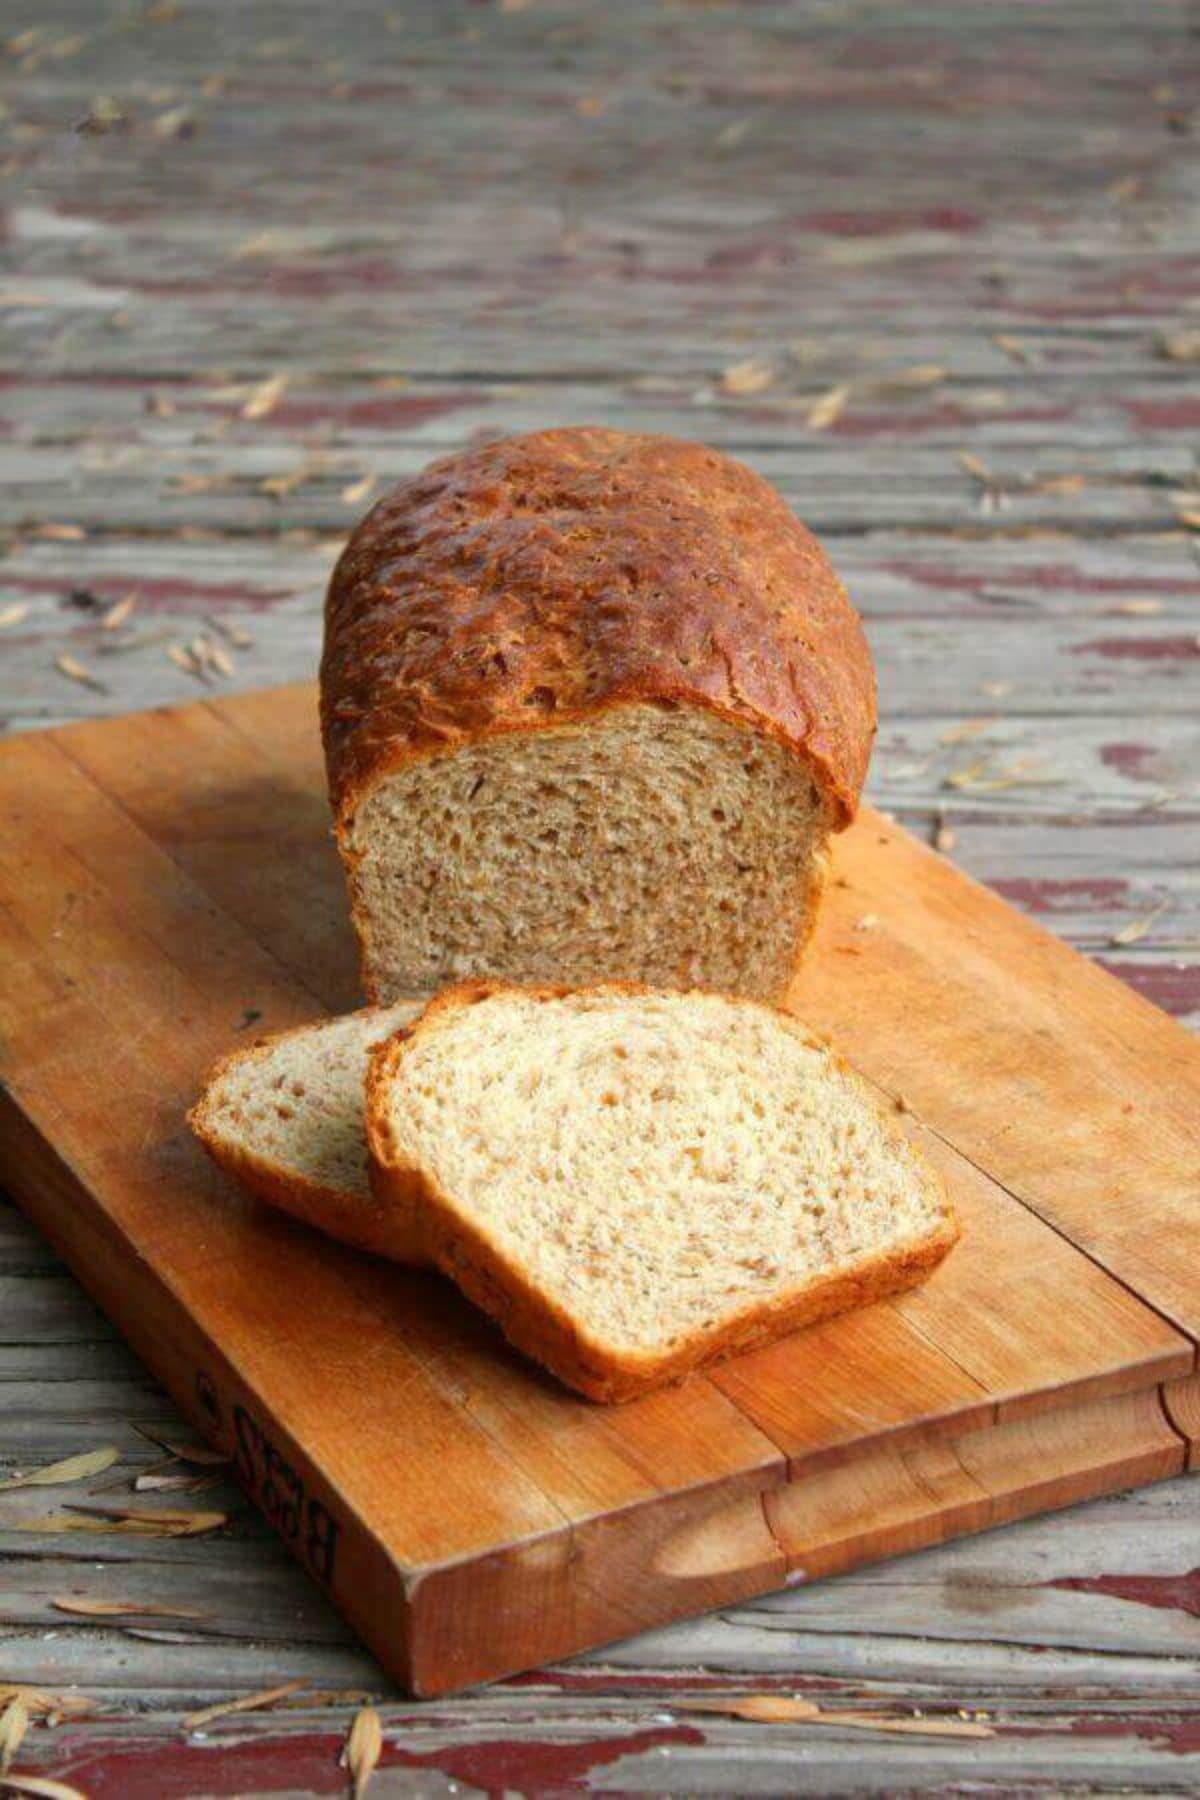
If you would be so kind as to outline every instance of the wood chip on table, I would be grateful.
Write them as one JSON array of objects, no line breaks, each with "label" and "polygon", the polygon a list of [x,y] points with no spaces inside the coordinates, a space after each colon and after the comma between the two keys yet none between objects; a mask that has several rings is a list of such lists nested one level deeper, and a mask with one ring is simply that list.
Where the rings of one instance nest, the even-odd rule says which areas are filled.
[{"label": "wood chip on table", "polygon": [[244,420],[255,421],[268,416],[277,406],[288,384],[289,376],[285,373],[277,373],[256,386],[241,407],[239,416]]},{"label": "wood chip on table", "polygon": [[967,741],[979,735],[1000,721],[992,717],[975,717],[949,728],[939,735],[939,743],[943,745],[951,745]]},{"label": "wood chip on table", "polygon": [[853,383],[853,390],[856,395],[874,398],[886,398],[890,396],[922,391],[941,384],[947,379],[948,372],[943,366],[934,364],[921,364]]},{"label": "wood chip on table", "polygon": [[191,1731],[200,1729],[217,1719],[229,1715],[268,1709],[280,1701],[293,1695],[306,1686],[304,1679],[294,1679],[282,1684],[253,1693],[230,1701],[218,1703],[185,1715],[180,1722],[184,1730]]},{"label": "wood chip on table", "polygon": [[173,643],[168,646],[166,654],[171,661],[186,672],[202,682],[209,683],[211,678],[205,665],[197,660],[189,646],[177,643]]},{"label": "wood chip on table", "polygon": [[352,1779],[354,1800],[362,1800],[382,1753],[382,1726],[378,1712],[371,1705],[361,1708],[352,1723],[340,1759],[341,1765],[347,1769]]},{"label": "wood chip on table", "polygon": [[52,1598],[51,1605],[56,1611],[87,1618],[127,1618],[158,1617],[194,1621],[205,1620],[210,1614],[153,1601],[121,1600],[64,1595]]},{"label": "wood chip on table", "polygon": [[991,342],[1013,361],[1025,365],[1033,361],[1032,353],[1018,338],[1006,333],[998,332],[991,335]]},{"label": "wood chip on table", "polygon": [[134,1492],[172,1492],[199,1493],[210,1489],[220,1484],[222,1477],[220,1472],[215,1470],[201,1475],[194,1470],[172,1473],[144,1473],[137,1476],[132,1483]]},{"label": "wood chip on table", "polygon": [[224,1511],[165,1508],[143,1508],[72,1505],[68,1504],[68,1511],[154,1535],[188,1536],[203,1535],[222,1528],[228,1523],[228,1515]]},{"label": "wood chip on table", "polygon": [[341,500],[348,505],[357,505],[363,502],[375,486],[376,478],[374,474],[368,473],[341,490]]},{"label": "wood chip on table", "polygon": [[131,617],[138,603],[138,595],[131,591],[119,599],[108,608],[99,621],[100,628],[107,632],[117,631]]},{"label": "wood chip on table", "polygon": [[91,670],[75,657],[67,653],[60,653],[54,660],[54,666],[68,679],[102,694],[107,694],[109,690],[106,684]]},{"label": "wood chip on table", "polygon": [[95,1450],[83,1453],[0,1480],[0,1492],[30,1487],[56,1485],[86,1480],[111,1468],[121,1458],[119,1448],[106,1446]]},{"label": "wood chip on table", "polygon": [[994,1737],[992,1728],[973,1721],[898,1716],[864,1711],[824,1709],[808,1700],[773,1694],[761,1694],[672,1703],[671,1711],[711,1713],[770,1724],[788,1723],[811,1724],[889,1733],[976,1739]]},{"label": "wood chip on table", "polygon": [[979,485],[979,502],[981,510],[988,512],[1005,509],[1009,503],[1008,495],[997,477],[977,455],[967,450],[961,450],[956,454],[960,465]]},{"label": "wood chip on table", "polygon": [[83,527],[74,524],[47,522],[34,527],[31,535],[43,540],[68,542],[81,541],[87,536]]},{"label": "wood chip on table", "polygon": [[151,129],[155,136],[162,139],[187,138],[194,135],[199,125],[198,117],[191,109],[184,107],[175,107],[157,116],[152,122]]},{"label": "wood chip on table", "polygon": [[80,1789],[61,1781],[29,1772],[12,1769],[0,1776],[0,1789],[13,1794],[35,1797],[35,1800],[89,1800],[88,1796]]},{"label": "wood chip on table", "polygon": [[15,1695],[0,1712],[0,1775],[5,1772],[24,1738],[29,1726],[29,1708],[24,1699]]},{"label": "wood chip on table", "polygon": [[199,1536],[219,1529],[229,1522],[225,1512],[188,1512],[172,1509],[145,1510],[78,1507],[62,1513],[4,1521],[4,1530],[47,1535],[78,1533],[96,1533],[164,1537]]},{"label": "wood chip on table", "polygon": [[25,602],[15,602],[0,609],[0,630],[12,628],[23,621],[27,616],[30,610],[29,604]]},{"label": "wood chip on table", "polygon": [[844,384],[833,387],[814,401],[806,412],[806,422],[810,429],[820,431],[831,427],[841,416],[850,398],[851,389]]},{"label": "wood chip on table", "polygon": [[1158,919],[1167,909],[1170,901],[1164,900],[1147,915],[1130,921],[1113,934],[1107,941],[1111,947],[1123,947],[1131,945],[1143,939]]},{"label": "wood chip on table", "polygon": [[776,378],[776,371],[774,365],[764,360],[748,359],[725,367],[720,380],[720,391],[728,395],[754,395],[765,391],[772,386]]},{"label": "wood chip on table", "polygon": [[1178,332],[1162,333],[1156,342],[1156,351],[1159,357],[1165,360],[1183,363],[1200,362],[1200,331],[1184,330]]},{"label": "wood chip on table", "polygon": [[50,1727],[65,1719],[89,1716],[100,1709],[100,1703],[92,1698],[75,1693],[57,1693],[21,1684],[0,1684],[0,1707],[6,1707],[12,1700],[20,1700],[31,1718],[44,1720]]},{"label": "wood chip on table", "polygon": [[206,676],[215,672],[228,677],[233,674],[233,664],[226,651],[213,643],[203,634],[199,634],[184,647],[200,672]]}]

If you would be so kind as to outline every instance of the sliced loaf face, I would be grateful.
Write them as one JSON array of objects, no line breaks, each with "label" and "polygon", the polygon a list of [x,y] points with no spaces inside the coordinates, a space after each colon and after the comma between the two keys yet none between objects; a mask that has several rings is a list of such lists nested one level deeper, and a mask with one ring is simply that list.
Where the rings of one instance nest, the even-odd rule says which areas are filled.
[{"label": "sliced loaf face", "polygon": [[822,885],[829,818],[807,771],[785,747],[706,711],[641,704],[616,707],[589,723],[505,735],[386,774],[357,809],[342,836],[368,991],[381,1000],[398,993],[430,992],[469,976],[575,984],[635,975],[649,983],[684,988],[697,985],[767,997],[785,990],[809,931]]},{"label": "sliced loaf face", "polygon": [[707,992],[666,993],[617,984],[580,990],[464,986],[435,1000],[411,1033],[376,1050],[368,1080],[368,1132],[376,1190],[399,1209],[407,1206],[434,1259],[521,1347],[583,1393],[600,1400],[626,1399],[721,1356],[911,1285],[937,1265],[959,1231],[940,1180],[862,1082],[799,1022],[768,1007]]},{"label": "sliced loaf face", "polygon": [[353,1245],[407,1261],[427,1260],[403,1221],[397,1223],[371,1195],[364,1124],[364,1086],[370,1052],[376,1044],[409,1025],[421,1012],[420,1002],[406,1001],[318,1022],[264,1038],[224,1058],[211,1073],[188,1121],[212,1157],[256,1196]]}]

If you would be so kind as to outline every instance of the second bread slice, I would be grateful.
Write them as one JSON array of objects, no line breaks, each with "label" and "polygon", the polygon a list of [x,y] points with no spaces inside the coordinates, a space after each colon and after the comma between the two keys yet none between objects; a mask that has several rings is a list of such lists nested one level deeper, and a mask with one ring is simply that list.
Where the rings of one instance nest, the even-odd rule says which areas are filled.
[{"label": "second bread slice", "polygon": [[391,1213],[374,1202],[369,1188],[363,1114],[365,1077],[372,1047],[412,1022],[423,1010],[420,1001],[405,1001],[285,1030],[229,1054],[210,1072],[202,1094],[189,1115],[189,1123],[213,1158],[255,1196],[354,1246],[420,1265],[427,1260],[419,1243]]},{"label": "second bread slice", "polygon": [[601,1401],[629,1398],[722,1356],[914,1284],[951,1248],[959,1232],[940,1180],[862,1083],[798,1021],[766,1006],[704,992],[669,993],[616,984],[572,991],[468,984],[439,996],[410,1033],[376,1048],[367,1082],[367,1129],[375,1190],[410,1223],[441,1268],[500,1325],[512,1342],[578,1390]]}]

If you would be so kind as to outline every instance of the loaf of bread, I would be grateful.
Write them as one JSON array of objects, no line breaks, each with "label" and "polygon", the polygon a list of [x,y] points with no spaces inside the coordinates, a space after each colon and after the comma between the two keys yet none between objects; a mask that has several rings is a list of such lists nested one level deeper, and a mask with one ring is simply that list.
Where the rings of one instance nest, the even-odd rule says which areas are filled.
[{"label": "loaf of bread", "polygon": [[376,1204],[369,1189],[364,1121],[364,1085],[370,1051],[375,1044],[409,1024],[421,1011],[420,1003],[403,1002],[285,1031],[230,1053],[212,1070],[188,1121],[214,1160],[258,1197],[353,1245],[411,1263],[427,1260],[405,1225],[406,1215]]},{"label": "loaf of bread", "polygon": [[439,1266],[525,1351],[579,1391],[600,1401],[626,1399],[718,1358],[906,1287],[924,1277],[951,1248],[959,1232],[941,1181],[861,1081],[795,1019],[750,1000],[614,984],[573,991],[465,984],[435,999],[410,1031],[374,1050],[367,1082],[367,1129],[374,1186],[382,1206],[404,1216]]},{"label": "loaf of bread", "polygon": [[820,547],[770,486],[747,468],[699,444],[580,427],[491,443],[437,463],[384,497],[354,533],[330,580],[321,679],[322,726],[332,804],[370,998],[382,1002],[476,974],[524,982],[626,978],[769,997],[783,993],[812,924],[829,836],[853,816],[875,732],[874,674],[859,621]]}]

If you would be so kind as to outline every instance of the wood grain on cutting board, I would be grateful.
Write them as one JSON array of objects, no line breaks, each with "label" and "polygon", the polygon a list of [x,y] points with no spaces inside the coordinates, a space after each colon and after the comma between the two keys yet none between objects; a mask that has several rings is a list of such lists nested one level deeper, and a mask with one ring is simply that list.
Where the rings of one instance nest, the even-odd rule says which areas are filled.
[{"label": "wood grain on cutting board", "polygon": [[[966,1227],[963,1243],[925,1288],[731,1362],[684,1388],[611,1410],[576,1400],[517,1357],[447,1285],[343,1250],[243,1198],[204,1158],[182,1122],[205,1066],[232,1041],[354,1002],[353,955],[323,795],[311,689],[294,688],[15,739],[0,750],[0,942],[8,976],[0,996],[6,1099],[0,1133],[4,1177],[199,1426],[237,1453],[246,1485],[386,1664],[424,1692],[439,1692],[779,1584],[791,1567],[837,1566],[1072,1498],[1183,1466],[1182,1408],[1162,1411],[1159,1384],[1185,1383],[1194,1367],[1195,1267],[1173,1260],[1194,1232],[1184,1087],[1200,1091],[1199,1053],[1179,1029],[870,813],[841,841],[819,942],[798,987],[798,1004],[874,1080],[915,1110],[905,1121],[942,1168]],[[988,1454],[1006,1470],[1003,1502],[973,1475],[964,1493],[914,1476],[913,1456],[964,1462]],[[866,1532],[854,1508],[887,1490]]]}]

